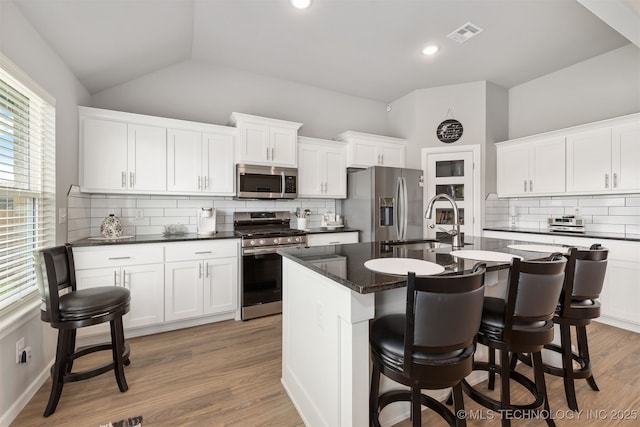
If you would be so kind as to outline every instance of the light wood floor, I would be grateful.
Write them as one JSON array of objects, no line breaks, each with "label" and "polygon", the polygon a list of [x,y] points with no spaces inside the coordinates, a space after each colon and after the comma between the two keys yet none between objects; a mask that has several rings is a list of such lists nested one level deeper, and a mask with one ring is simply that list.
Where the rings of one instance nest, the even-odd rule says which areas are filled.
[{"label": "light wood floor", "polygon": [[[128,340],[131,346],[131,365],[125,368],[130,391],[119,393],[113,375],[106,374],[89,380],[66,384],[56,413],[47,418],[41,417],[50,391],[50,380],[43,386],[12,424],[12,426],[79,426],[96,427],[104,423],[138,415],[144,416],[143,426],[302,426],[302,422],[280,383],[281,371],[281,316],[272,316],[245,322],[230,321]],[[567,410],[561,379],[546,375],[552,410],[558,426],[634,426],[640,424],[640,413],[632,420],[623,421],[612,419],[615,411],[640,411],[640,335],[593,322],[588,328],[594,370],[601,392],[592,392],[583,379],[577,382],[578,403],[584,411],[581,415]],[[468,420],[468,426],[495,426],[500,424],[499,419],[485,419],[491,416],[485,411],[476,413],[486,418]],[[440,418],[426,409],[423,413],[423,426],[445,425]],[[514,420],[513,426],[541,426],[546,424],[540,420]],[[467,397],[464,404],[469,411],[483,409]],[[516,388],[513,399],[518,400],[526,394]],[[411,426],[409,422],[402,422],[395,427]]]}]

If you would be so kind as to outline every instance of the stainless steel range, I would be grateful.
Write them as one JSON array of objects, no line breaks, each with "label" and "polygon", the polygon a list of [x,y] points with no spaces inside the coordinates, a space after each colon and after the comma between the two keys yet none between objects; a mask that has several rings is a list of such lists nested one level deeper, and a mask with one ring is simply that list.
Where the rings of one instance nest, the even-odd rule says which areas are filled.
[{"label": "stainless steel range", "polygon": [[286,211],[269,211],[265,212],[234,212],[234,232],[241,237],[241,271],[242,319],[244,320],[282,312],[282,266],[281,257],[276,253],[277,249],[287,247],[305,247],[307,239],[306,235],[303,231],[290,228],[290,213]]}]

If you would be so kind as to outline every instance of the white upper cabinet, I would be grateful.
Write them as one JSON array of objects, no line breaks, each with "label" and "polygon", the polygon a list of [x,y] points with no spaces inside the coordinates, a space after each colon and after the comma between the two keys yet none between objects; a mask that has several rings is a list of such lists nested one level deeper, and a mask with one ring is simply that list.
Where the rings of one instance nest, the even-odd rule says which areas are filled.
[{"label": "white upper cabinet", "polygon": [[233,112],[229,124],[237,128],[236,154],[236,163],[242,163],[278,166],[297,167],[297,133],[302,124],[298,123],[243,114]]},{"label": "white upper cabinet", "polygon": [[640,191],[640,169],[637,165],[640,160],[640,113],[592,123],[503,142],[496,144],[497,152],[497,188],[499,197],[512,197],[566,194],[592,194],[625,193]]},{"label": "white upper cabinet", "polygon": [[604,126],[570,134],[567,137],[567,191],[579,193],[606,193],[613,192],[620,193],[640,190],[640,169],[638,165],[640,158],[640,118],[637,114],[617,121],[609,121]]},{"label": "white upper cabinet", "polygon": [[406,140],[402,139],[350,131],[346,131],[333,139],[347,143],[347,167],[366,168],[372,166],[405,167]]},{"label": "white upper cabinet", "polygon": [[344,144],[338,142],[304,137],[299,137],[298,153],[299,181],[298,196],[314,198],[346,198],[346,153]]},{"label": "white upper cabinet", "polygon": [[236,129],[230,127],[92,108],[79,107],[80,119],[80,150],[79,181],[83,192],[163,194],[168,193],[181,194],[200,194],[226,196],[234,196],[234,141]]},{"label": "white upper cabinet", "polygon": [[149,193],[166,191],[166,129],[162,127],[136,124],[118,120],[117,114],[110,112],[102,115],[100,110],[80,107],[80,174],[79,178],[81,190],[89,192],[138,192]]},{"label": "white upper cabinet", "polygon": [[563,136],[553,137],[530,138],[525,141],[514,141],[497,145],[497,188],[499,196],[531,196],[545,194],[556,194],[565,192],[565,140]]},{"label": "white upper cabinet", "polygon": [[630,191],[640,190],[640,121],[636,122],[612,127],[612,168],[613,190]]},{"label": "white upper cabinet", "polygon": [[213,124],[208,132],[203,132],[199,130],[179,129],[168,129],[168,159],[167,163],[168,175],[167,189],[171,192],[203,194],[212,195],[234,195],[234,172],[233,147],[234,139],[232,133],[224,128],[216,130]]}]

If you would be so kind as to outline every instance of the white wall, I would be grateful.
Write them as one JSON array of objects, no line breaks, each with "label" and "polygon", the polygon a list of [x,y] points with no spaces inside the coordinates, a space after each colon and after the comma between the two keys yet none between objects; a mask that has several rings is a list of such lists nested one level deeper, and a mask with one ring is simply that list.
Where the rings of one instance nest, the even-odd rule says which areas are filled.
[{"label": "white wall", "polygon": [[93,107],[116,110],[224,125],[233,111],[303,123],[299,135],[330,139],[347,130],[358,131],[384,135],[388,134],[386,104],[313,87],[268,77],[248,72],[211,65],[196,61],[187,61],[166,68],[113,88],[94,94],[91,101]]},{"label": "white wall", "polygon": [[509,91],[509,138],[511,139],[625,115],[640,112],[640,49],[632,44],[625,46],[512,88]]},{"label": "white wall", "polygon": [[[421,169],[421,148],[466,145],[483,143],[486,137],[485,106],[485,93],[486,81],[475,82],[431,88],[417,90],[395,101],[391,105],[392,109],[389,116],[389,131],[396,136],[408,139],[406,155],[406,167]],[[436,132],[437,127],[446,117],[450,108],[454,119],[461,122],[463,126],[463,135],[457,142],[450,144],[444,144],[437,139]]]},{"label": "white wall", "polygon": [[[25,72],[34,81],[56,99],[56,160],[57,179],[56,186],[58,207],[66,207],[66,192],[70,185],[77,181],[78,123],[77,105],[87,103],[90,99],[88,93],[56,54],[25,19],[12,2],[2,0],[0,4],[0,51]],[[0,319],[0,381],[2,388],[0,395],[0,425],[7,425],[31,396],[29,392],[35,392],[40,385],[39,381],[47,378],[48,374],[46,367],[53,357],[55,345],[55,331],[39,319],[39,309],[35,308],[22,314]],[[25,338],[26,345],[32,347],[33,359],[28,365],[15,365],[15,343],[21,336]],[[57,225],[57,241],[62,242],[66,237],[66,226]]]}]

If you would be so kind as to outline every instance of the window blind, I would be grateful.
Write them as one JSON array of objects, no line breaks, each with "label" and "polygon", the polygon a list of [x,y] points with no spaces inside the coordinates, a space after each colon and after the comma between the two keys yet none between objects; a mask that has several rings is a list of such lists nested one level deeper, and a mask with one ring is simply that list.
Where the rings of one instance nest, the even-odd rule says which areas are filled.
[{"label": "window blind", "polygon": [[38,290],[32,251],[53,245],[55,241],[55,107],[30,89],[2,64],[0,68],[0,311]]}]

